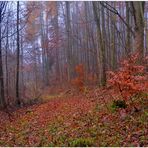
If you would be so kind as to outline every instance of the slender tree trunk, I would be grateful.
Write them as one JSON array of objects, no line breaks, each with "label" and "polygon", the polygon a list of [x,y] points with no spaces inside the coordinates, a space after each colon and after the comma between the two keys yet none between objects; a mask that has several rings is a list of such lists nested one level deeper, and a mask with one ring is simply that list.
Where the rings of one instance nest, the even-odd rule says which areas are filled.
[{"label": "slender tree trunk", "polygon": [[24,83],[24,77],[23,64],[24,57],[23,44],[23,38],[21,36],[21,46],[20,44],[21,48],[20,46],[21,54],[21,62],[20,60],[21,64],[20,63],[21,67],[21,94],[23,94],[25,90],[24,87],[25,86]]},{"label": "slender tree trunk", "polygon": [[[8,88],[9,90],[8,85],[8,55],[9,43],[9,39],[8,34],[9,36],[8,32],[9,34],[9,17],[8,15],[7,22],[7,30],[6,35],[7,33],[6,42],[6,50],[5,55],[6,53],[5,58],[5,62],[6,68],[5,66],[6,70],[6,88],[5,86],[6,90],[6,98],[8,98]],[[8,103],[8,102],[7,101],[7,103]]]},{"label": "slender tree trunk", "polygon": [[56,7],[56,12],[55,21],[54,19],[55,23],[55,26],[54,24],[55,30],[55,34],[57,46],[56,44],[56,76],[59,76],[59,80],[61,80],[60,68],[59,59],[59,30],[58,17],[58,12],[59,14],[58,9],[58,2],[55,2],[56,4],[55,3]]},{"label": "slender tree trunk", "polygon": [[2,108],[6,107],[6,104],[4,92],[4,79],[3,70],[2,55],[2,42],[1,38],[3,37],[1,37],[2,33],[1,35],[2,21],[2,8],[3,10],[2,6],[4,2],[0,2],[0,105]]},{"label": "slender tree trunk", "polygon": [[19,29],[19,1],[17,1],[17,60],[16,75],[16,103],[19,107],[20,105],[21,101],[20,103],[19,89],[19,75],[20,71],[19,73],[20,61],[20,44]]},{"label": "slender tree trunk", "polygon": [[102,20],[102,40],[103,48],[101,48],[101,52],[102,58],[101,56],[102,60],[101,58],[102,62],[102,79],[101,77],[102,81],[102,86],[105,86],[106,84],[106,30],[105,25],[106,27],[105,22],[105,11],[104,7],[101,7],[101,12],[102,16],[101,14]]},{"label": "slender tree trunk", "polygon": [[67,54],[67,60],[68,68],[67,66],[68,70],[67,68],[68,72],[68,81],[70,81],[72,77],[73,74],[72,69],[73,68],[72,63],[72,58],[71,54],[72,50],[71,39],[71,35],[70,30],[71,32],[70,16],[70,4],[69,3],[71,2],[66,1],[66,24],[67,38],[67,49],[66,47],[67,51],[66,50]]},{"label": "slender tree trunk", "polygon": [[86,75],[90,73],[90,55],[89,57],[90,49],[90,27],[88,23],[89,19],[89,11],[88,13],[89,9],[89,4],[88,6],[89,3],[88,2],[84,2],[85,8],[85,17],[86,25],[85,32],[86,40],[85,38],[86,43],[85,41],[86,47],[86,57],[87,55],[86,62],[86,71],[85,75],[87,76],[85,76],[87,80],[88,76]]},{"label": "slender tree trunk", "polygon": [[[127,28],[126,33],[126,46],[125,50],[126,48],[125,55],[128,55],[131,51],[131,45],[130,41],[131,43],[130,36],[130,32],[129,28]],[[130,25],[130,3],[129,2],[125,2],[126,4],[126,21],[128,25],[129,27]]]},{"label": "slender tree trunk", "polygon": [[[146,34],[146,38],[145,36],[146,40],[145,38],[146,49],[145,54],[148,55],[148,15],[146,13],[146,28],[145,26]],[[146,12],[148,10],[147,8]]]},{"label": "slender tree trunk", "polygon": [[[117,66],[116,67],[117,62],[117,58],[115,57],[117,57],[116,48],[116,44],[115,40],[116,42],[115,36],[116,38],[116,29],[115,31],[116,23],[116,17],[113,13],[111,16],[111,65],[113,70],[115,70]],[[115,8],[115,3],[114,6]]]},{"label": "slender tree trunk", "polygon": [[107,55],[106,53],[107,59],[106,58],[107,62],[107,69],[110,69],[111,67],[111,49],[110,51],[111,47],[111,36],[110,29],[111,31],[110,27],[111,28],[110,24],[111,20],[109,16],[110,16],[110,12],[111,11],[107,10],[107,16],[108,14],[107,21],[107,43],[108,41],[107,46],[108,44],[107,49]]}]

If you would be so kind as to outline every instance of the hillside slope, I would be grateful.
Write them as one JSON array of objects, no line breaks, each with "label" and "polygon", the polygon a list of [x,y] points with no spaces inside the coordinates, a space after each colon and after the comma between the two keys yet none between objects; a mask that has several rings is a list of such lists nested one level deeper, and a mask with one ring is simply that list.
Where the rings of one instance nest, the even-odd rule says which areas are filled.
[{"label": "hillside slope", "polygon": [[82,146],[144,146],[148,146],[148,112],[147,108],[148,103],[146,97],[144,97],[138,101],[140,109],[141,108],[139,112],[133,112],[132,107],[128,107],[126,110],[120,109],[113,111],[111,107],[111,99],[108,95],[104,98],[100,97],[96,97],[93,92],[87,96],[81,95],[65,97],[53,98],[47,102],[42,104],[30,106],[30,107],[20,109],[12,113],[11,121],[9,120],[6,113],[0,112],[1,116],[0,123],[0,146]]}]

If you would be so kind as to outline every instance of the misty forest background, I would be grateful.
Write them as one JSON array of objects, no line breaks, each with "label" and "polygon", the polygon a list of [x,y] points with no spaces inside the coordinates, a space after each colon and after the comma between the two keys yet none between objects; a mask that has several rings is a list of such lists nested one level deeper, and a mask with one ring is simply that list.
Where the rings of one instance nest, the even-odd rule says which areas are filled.
[{"label": "misty forest background", "polygon": [[85,85],[94,85],[106,86],[106,71],[111,70],[116,70],[118,67],[121,59],[125,58],[134,51],[140,51],[140,58],[147,54],[148,50],[148,25],[147,27],[148,9],[147,2],[61,2],[32,2],[1,2],[0,3],[0,102],[1,106],[5,106],[7,104],[17,102],[19,105],[26,97],[37,97],[45,87],[56,85],[60,86],[71,84],[71,80],[76,78],[75,66],[82,64],[85,72]]}]

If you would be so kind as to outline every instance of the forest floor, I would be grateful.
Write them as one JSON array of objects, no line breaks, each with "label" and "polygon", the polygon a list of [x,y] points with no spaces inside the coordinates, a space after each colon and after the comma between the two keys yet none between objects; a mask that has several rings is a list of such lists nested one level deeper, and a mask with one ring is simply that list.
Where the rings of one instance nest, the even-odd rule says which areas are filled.
[{"label": "forest floor", "polygon": [[147,93],[135,101],[136,104],[140,110],[139,112],[134,112],[132,106],[128,106],[127,110],[123,109],[118,109],[114,110],[111,106],[113,100],[110,95],[106,95],[112,93],[112,90],[108,90],[108,92],[104,97],[100,94],[105,90],[98,89],[94,89],[89,91],[85,94],[74,94],[68,91],[59,94],[49,95],[49,94],[43,97],[47,99],[44,103],[32,105],[32,106],[22,108],[12,113],[11,121],[8,117],[7,114],[1,111],[0,114],[0,146],[46,146],[50,147],[55,146],[82,146],[103,146],[101,147],[110,146],[114,147],[117,146],[148,146],[148,100],[147,102],[148,97]]}]

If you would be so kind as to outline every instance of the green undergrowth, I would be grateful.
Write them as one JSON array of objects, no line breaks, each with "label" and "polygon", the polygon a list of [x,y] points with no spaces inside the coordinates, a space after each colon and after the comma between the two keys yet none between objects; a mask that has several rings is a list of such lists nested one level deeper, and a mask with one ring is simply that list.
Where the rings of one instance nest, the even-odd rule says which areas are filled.
[{"label": "green undergrowth", "polygon": [[92,138],[78,138],[74,139],[70,139],[69,144],[70,147],[89,147],[93,146],[94,142]]}]

